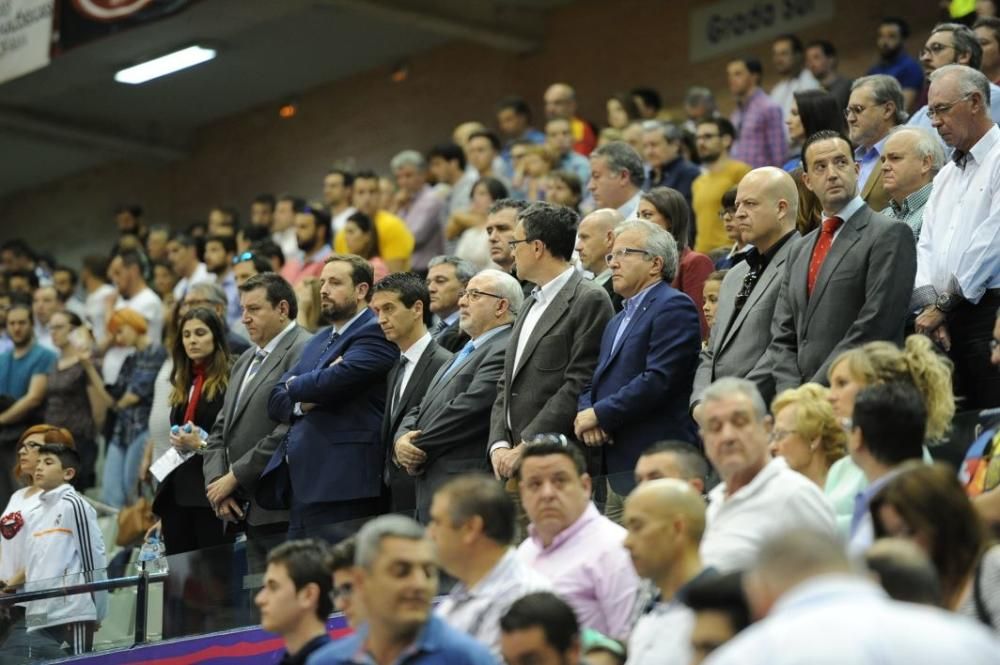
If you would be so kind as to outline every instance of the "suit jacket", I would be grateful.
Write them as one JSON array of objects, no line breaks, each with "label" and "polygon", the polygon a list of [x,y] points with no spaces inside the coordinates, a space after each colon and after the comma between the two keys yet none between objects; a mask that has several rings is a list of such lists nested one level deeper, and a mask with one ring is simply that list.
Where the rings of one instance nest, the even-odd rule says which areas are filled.
[{"label": "suit jacket", "polygon": [[601,336],[613,312],[606,290],[575,272],[560,291],[556,293],[527,340],[519,367],[514,367],[517,344],[526,313],[535,303],[534,296],[529,297],[522,307],[508,340],[503,373],[497,388],[497,398],[492,409],[489,442],[507,441],[514,446],[541,433],[572,433],[580,392],[593,375],[600,349]]},{"label": "suit jacket", "polygon": [[205,487],[231,469],[239,484],[237,498],[251,501],[247,522],[254,526],[288,521],[287,511],[268,511],[257,504],[254,494],[259,477],[287,432],[288,426],[273,419],[268,414],[267,407],[271,390],[275,383],[299,358],[311,335],[306,329],[296,326],[282,337],[248,384],[239,404],[236,403],[240,387],[256,351],[255,345],[240,356],[231,371],[230,384],[223,407],[211,428],[203,458],[203,481]]},{"label": "suit jacket", "polygon": [[442,365],[449,363],[453,354],[432,340],[421,355],[414,368],[395,410],[391,409],[392,392],[402,366],[398,359],[389,372],[387,380],[386,407],[382,422],[381,437],[386,449],[386,480],[392,491],[392,510],[412,509],[414,492],[413,482],[404,469],[400,468],[393,460],[393,447],[397,437],[396,432],[408,412],[420,404],[432,380]]},{"label": "suit jacket", "polygon": [[639,456],[650,444],[667,439],[678,439],[694,444],[697,440],[694,424],[687,412],[701,338],[698,313],[690,297],[661,281],[647,293],[620,340],[617,347],[613,349],[615,337],[626,316],[625,312],[618,313],[606,327],[602,338],[598,362],[592,379],[580,394],[578,410],[594,408],[599,424],[614,442],[603,447],[608,474],[613,488],[618,494],[626,495],[633,486],[632,473]]},{"label": "suit jacket", "polygon": [[916,270],[915,248],[908,224],[890,219],[863,205],[842,227],[820,269],[813,294],[807,297],[807,271],[821,229],[814,230],[790,249],[772,324],[772,340],[769,352],[773,356],[776,393],[811,381],[826,384],[829,366],[841,352],[873,340],[886,340],[901,344]]},{"label": "suit jacket", "polygon": [[609,295],[613,309],[615,313],[621,312],[623,307],[623,298],[614,291],[613,286],[613,280],[609,278],[601,285]]},{"label": "suit jacket", "polygon": [[875,211],[880,211],[889,205],[890,197],[884,189],[881,165],[879,162],[874,168],[861,190],[861,196],[871,209]]},{"label": "suit jacket", "polygon": [[452,371],[444,376],[452,362],[447,362],[438,369],[420,403],[408,412],[394,438],[398,438],[413,430],[422,431],[413,443],[427,454],[427,459],[415,481],[418,520],[428,523],[431,500],[435,491],[454,474],[477,471],[489,471],[482,454],[490,433],[490,414],[497,395],[497,385],[503,370],[505,353],[511,332],[508,326],[483,342]]},{"label": "suit jacket", "polygon": [[715,322],[705,348],[701,353],[691,398],[692,405],[698,402],[704,389],[719,378],[730,376],[748,379],[756,383],[765,401],[768,405],[774,396],[773,357],[768,351],[771,340],[771,327],[780,288],[791,250],[802,239],[796,235],[786,241],[772,257],[740,312],[734,318],[736,297],[750,268],[746,261],[740,262],[727,273],[721,285]]},{"label": "suit jacket", "polygon": [[435,341],[445,350],[454,353],[458,352],[469,340],[469,336],[459,327],[459,319],[454,322],[434,337]]},{"label": "suit jacket", "polygon": [[[306,504],[373,498],[381,496],[384,453],[381,429],[386,393],[386,375],[398,357],[398,348],[386,340],[371,309],[365,308],[359,318],[330,344],[332,328],[321,329],[307,344],[299,360],[272,388],[267,410],[273,420],[290,424],[284,446],[278,446],[262,475],[261,482],[268,493],[286,496],[289,489],[296,502]],[[274,486],[268,475],[278,475],[287,453],[290,487]],[[317,405],[302,416],[295,415],[295,404],[308,403]]]}]

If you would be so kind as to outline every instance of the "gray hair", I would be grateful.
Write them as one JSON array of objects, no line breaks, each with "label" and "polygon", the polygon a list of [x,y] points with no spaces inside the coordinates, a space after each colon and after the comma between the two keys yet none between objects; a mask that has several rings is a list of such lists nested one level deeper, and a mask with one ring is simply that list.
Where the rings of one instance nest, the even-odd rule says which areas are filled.
[{"label": "gray hair", "polygon": [[223,288],[219,284],[212,282],[197,282],[189,286],[187,294],[199,293],[203,295],[203,299],[213,304],[227,306],[228,302],[227,296]]},{"label": "gray hair", "polygon": [[905,104],[901,86],[897,79],[892,76],[881,74],[862,76],[854,81],[851,86],[851,92],[865,86],[869,87],[876,104],[894,103],[895,111],[894,121],[897,126],[906,122],[909,116],[905,109]]},{"label": "gray hair", "polygon": [[598,148],[591,153],[591,157],[600,157],[605,159],[610,170],[614,172],[627,171],[632,184],[637,187],[641,187],[645,179],[645,173],[642,159],[633,147],[622,141],[613,141]]},{"label": "gray hair", "polygon": [[428,269],[445,264],[455,266],[456,276],[464,287],[472,277],[476,275],[476,270],[473,264],[463,258],[453,255],[439,255],[432,258],[428,263]]},{"label": "gray hair", "polygon": [[756,384],[752,381],[746,379],[734,377],[725,377],[715,381],[704,390],[701,396],[701,402],[706,403],[712,401],[721,401],[735,394],[743,395],[750,400],[758,420],[763,420],[767,414],[767,408],[763,398]]},{"label": "gray hair", "polygon": [[674,143],[680,140],[682,135],[680,129],[672,123],[655,120],[647,120],[641,124],[643,132],[651,132],[655,131],[659,132],[668,143]]},{"label": "gray hair", "polygon": [[381,550],[382,540],[388,537],[393,537],[411,540],[422,540],[425,536],[424,528],[415,520],[407,516],[396,514],[387,514],[373,519],[364,524],[357,534],[354,564],[370,571]]},{"label": "gray hair", "polygon": [[891,136],[905,132],[912,132],[917,138],[913,148],[921,159],[931,157],[931,174],[936,174],[946,163],[946,154],[937,137],[930,131],[923,127],[906,125],[894,127],[887,136]]},{"label": "gray hair", "polygon": [[654,257],[660,257],[663,262],[662,275],[664,280],[668,282],[672,281],[677,272],[678,258],[677,243],[671,234],[661,227],[643,219],[629,219],[617,226],[614,230],[615,239],[626,231],[639,230],[644,234],[645,244],[644,250]]},{"label": "gray hair", "polygon": [[484,277],[490,279],[497,294],[508,301],[510,312],[515,315],[519,312],[524,300],[524,294],[520,283],[512,276],[508,273],[492,268],[488,268],[477,273],[477,277]]},{"label": "gray hair", "polygon": [[951,32],[955,56],[964,55],[970,56],[968,66],[977,70],[982,66],[983,49],[973,30],[962,23],[938,23],[930,32],[931,36],[938,32]]},{"label": "gray hair", "polygon": [[712,92],[709,88],[698,86],[692,86],[687,91],[684,100],[684,104],[691,106],[700,104],[704,104],[710,108],[715,110],[716,104],[714,96]]},{"label": "gray hair", "polygon": [[426,161],[420,153],[414,150],[404,150],[395,155],[390,162],[390,167],[393,172],[405,166],[411,166],[420,171],[426,171]]},{"label": "gray hair", "polygon": [[966,65],[950,64],[939,68],[931,73],[929,79],[931,83],[953,74],[962,95],[969,95],[978,92],[982,97],[984,108],[984,113],[989,114],[989,108],[991,100],[989,81],[983,73]]}]

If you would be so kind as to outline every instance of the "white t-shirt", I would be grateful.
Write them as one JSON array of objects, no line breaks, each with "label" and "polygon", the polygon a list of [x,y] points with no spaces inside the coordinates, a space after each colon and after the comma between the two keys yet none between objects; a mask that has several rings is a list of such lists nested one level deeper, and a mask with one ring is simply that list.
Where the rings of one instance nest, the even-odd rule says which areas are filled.
[{"label": "white t-shirt", "polygon": [[[162,345],[163,313],[163,304],[158,295],[151,288],[147,287],[128,300],[120,295],[114,306],[115,311],[127,308],[132,309],[143,315],[147,322],[148,327],[147,334],[150,340],[157,345]],[[115,383],[125,359],[134,352],[134,347],[126,347],[112,346],[105,353],[102,366],[102,377],[105,383],[109,385]]]},{"label": "white t-shirt", "polygon": [[114,286],[107,284],[103,284],[94,291],[87,295],[85,303],[85,319],[92,328],[96,340],[99,344],[104,342],[107,335],[108,303],[112,294],[116,292]]}]

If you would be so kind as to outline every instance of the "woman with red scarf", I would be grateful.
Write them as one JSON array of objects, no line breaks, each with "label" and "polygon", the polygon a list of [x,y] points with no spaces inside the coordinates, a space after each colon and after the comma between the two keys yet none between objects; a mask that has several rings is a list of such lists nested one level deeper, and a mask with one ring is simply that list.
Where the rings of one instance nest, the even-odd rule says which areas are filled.
[{"label": "woman with red scarf", "polygon": [[154,512],[161,519],[161,531],[167,554],[171,555],[233,542],[234,536],[225,533],[224,525],[207,500],[202,469],[201,449],[223,404],[230,374],[230,359],[223,322],[213,310],[199,307],[189,311],[181,317],[172,349],[174,367],[171,378],[171,443],[178,454],[186,459],[163,479],[153,505]]}]

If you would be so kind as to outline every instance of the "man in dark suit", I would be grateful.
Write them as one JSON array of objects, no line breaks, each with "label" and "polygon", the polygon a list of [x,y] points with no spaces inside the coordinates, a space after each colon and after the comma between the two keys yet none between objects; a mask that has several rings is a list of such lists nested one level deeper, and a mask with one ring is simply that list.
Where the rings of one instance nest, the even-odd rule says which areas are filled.
[{"label": "man in dark suit", "polygon": [[321,532],[328,525],[376,514],[380,511],[385,453],[380,435],[385,402],[387,373],[398,358],[398,350],[384,336],[368,304],[373,278],[371,263],[355,255],[333,254],[325,261],[320,278],[321,308],[333,325],[318,332],[306,346],[299,361],[274,386],[267,408],[272,418],[291,425],[288,434],[263,473],[261,488],[271,501],[290,504],[289,538],[297,538]]},{"label": "man in dark suit", "polygon": [[700,347],[700,323],[696,307],[688,296],[670,286],[678,265],[677,245],[671,235],[663,229],[645,220],[629,220],[616,227],[610,264],[615,291],[624,298],[624,309],[614,317],[604,331],[597,366],[591,379],[580,394],[574,428],[575,436],[589,447],[600,447],[608,475],[609,494],[608,517],[620,517],[623,497],[635,486],[633,471],[640,455],[652,443],[667,439],[694,442],[698,439],[687,407]]},{"label": "man in dark suit", "polygon": [[858,167],[849,140],[835,132],[826,130],[811,135],[801,149],[805,184],[818,198],[823,208],[824,223],[791,248],[775,312],[770,352],[773,356],[776,393],[811,381],[827,384],[829,366],[842,351],[875,340],[902,341],[916,269],[916,254],[909,226],[872,211],[857,194]]},{"label": "man in dark suit", "polygon": [[697,420],[701,392],[719,377],[734,376],[756,382],[766,404],[775,396],[771,357],[767,352],[771,339],[771,324],[788,256],[798,237],[796,226],[798,195],[796,184],[788,173],[773,167],[764,167],[750,172],[739,182],[735,220],[745,241],[753,247],[746,252],[746,258],[728,272],[721,285],[715,322],[700,360],[691,397],[693,412]]},{"label": "man in dark suit", "polygon": [[618,211],[610,208],[602,208],[594,211],[580,221],[577,233],[576,249],[580,263],[584,270],[590,273],[595,284],[602,286],[608,293],[615,311],[620,312],[622,308],[622,298],[614,289],[611,270],[606,261],[606,257],[611,251],[614,241],[614,229],[625,220]]},{"label": "man in dark suit", "polygon": [[260,572],[265,564],[267,551],[272,544],[267,538],[286,533],[288,517],[286,511],[269,511],[254,501],[254,491],[261,473],[287,431],[287,426],[270,418],[267,412],[268,399],[273,385],[299,358],[311,334],[296,325],[297,303],[293,288],[277,274],[268,272],[252,277],[240,287],[243,321],[254,345],[240,356],[233,367],[223,406],[210,432],[203,460],[203,472],[207,498],[221,519],[233,522],[245,519],[252,572]]},{"label": "man in dark suit", "polygon": [[426,281],[430,297],[430,309],[437,318],[430,332],[437,343],[447,350],[453,352],[459,351],[469,339],[459,326],[458,295],[475,273],[474,267],[467,261],[458,257],[449,255],[440,255],[429,260],[429,267]]},{"label": "man in dark suit", "polygon": [[547,203],[534,203],[520,214],[511,244],[518,276],[539,286],[526,301],[510,335],[505,356],[504,369],[491,415],[489,456],[495,472],[501,477],[511,478],[525,442],[540,434],[572,432],[580,392],[593,375],[599,354],[601,337],[613,311],[606,291],[580,275],[570,263],[575,238],[577,214],[568,208]]},{"label": "man in dark suit", "polygon": [[372,306],[385,337],[398,347],[400,355],[388,375],[386,405],[382,422],[381,439],[387,451],[385,479],[389,490],[390,509],[394,512],[415,509],[414,484],[412,477],[403,470],[393,454],[394,435],[407,412],[420,403],[431,380],[442,365],[451,359],[452,354],[437,343],[426,329],[431,319],[428,290],[423,279],[412,273],[393,273],[376,283],[373,289]]},{"label": "man in dark suit", "polygon": [[396,435],[395,448],[396,456],[415,477],[418,521],[429,522],[431,500],[439,487],[456,474],[488,470],[483,454],[489,435],[489,416],[496,398],[498,381],[503,371],[505,353],[512,323],[523,300],[522,288],[514,277],[495,269],[486,269],[472,278],[459,301],[461,327],[470,337],[470,342],[449,362],[444,364],[434,377],[421,402],[406,415]]}]

